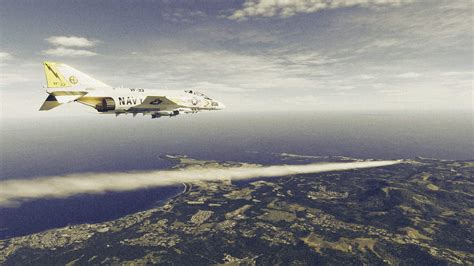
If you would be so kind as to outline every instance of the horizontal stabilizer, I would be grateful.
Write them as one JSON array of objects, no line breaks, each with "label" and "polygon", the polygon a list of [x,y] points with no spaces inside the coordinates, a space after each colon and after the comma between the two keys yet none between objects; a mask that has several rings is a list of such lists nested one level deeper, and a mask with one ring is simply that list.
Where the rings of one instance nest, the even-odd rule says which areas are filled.
[{"label": "horizontal stabilizer", "polygon": [[81,97],[83,96],[81,95],[55,95],[56,101],[58,101],[60,104],[72,102]]},{"label": "horizontal stabilizer", "polygon": [[49,95],[46,99],[42,105],[39,110],[42,111],[50,110],[62,104],[58,102],[55,96],[51,95]]}]

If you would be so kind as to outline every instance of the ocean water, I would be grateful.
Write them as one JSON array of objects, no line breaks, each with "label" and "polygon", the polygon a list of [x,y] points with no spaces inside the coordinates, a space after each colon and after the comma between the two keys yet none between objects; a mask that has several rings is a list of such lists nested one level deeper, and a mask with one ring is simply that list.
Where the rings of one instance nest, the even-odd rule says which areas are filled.
[{"label": "ocean water", "polygon": [[[0,144],[0,180],[27,178],[85,172],[100,172],[160,169],[166,169],[173,164],[158,157],[165,154],[181,154],[199,159],[240,161],[267,164],[279,164],[278,154],[283,153],[322,156],[346,156],[358,158],[393,159],[424,157],[453,160],[468,160],[474,158],[473,119],[470,112],[360,112],[356,113],[344,112],[244,113],[230,113],[221,111],[152,120],[148,117],[85,116],[64,118],[1,119]],[[47,199],[27,201],[16,207],[0,207],[0,239],[21,235],[67,225],[87,222],[94,223],[113,219],[158,205],[168,198],[181,192],[182,186],[167,187],[128,192],[97,195],[81,195],[65,199]]]}]

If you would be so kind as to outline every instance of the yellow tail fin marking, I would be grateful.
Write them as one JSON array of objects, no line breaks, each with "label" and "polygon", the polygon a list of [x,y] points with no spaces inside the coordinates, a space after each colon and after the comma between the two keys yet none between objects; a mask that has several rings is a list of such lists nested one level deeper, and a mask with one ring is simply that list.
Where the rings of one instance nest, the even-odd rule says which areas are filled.
[{"label": "yellow tail fin marking", "polygon": [[65,79],[57,69],[56,64],[57,63],[51,62],[44,62],[44,70],[46,75],[47,85],[48,89],[49,88],[70,87],[73,86],[69,81]]}]

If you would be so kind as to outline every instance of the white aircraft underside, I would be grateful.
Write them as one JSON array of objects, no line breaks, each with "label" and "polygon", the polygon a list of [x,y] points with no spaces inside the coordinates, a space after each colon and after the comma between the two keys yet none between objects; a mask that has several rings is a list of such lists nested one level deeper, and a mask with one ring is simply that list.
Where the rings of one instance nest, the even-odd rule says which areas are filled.
[{"label": "white aircraft underside", "polygon": [[49,95],[41,107],[40,111],[50,110],[64,103],[76,102],[81,103],[96,109],[99,113],[106,114],[113,114],[117,115],[121,114],[132,113],[134,116],[139,113],[146,114],[150,114],[152,118],[156,118],[164,116],[175,116],[184,113],[196,113],[202,110],[220,110],[226,107],[221,102],[214,100],[203,94],[192,90],[187,90],[182,93],[174,91],[142,89],[143,88],[114,88],[94,79],[87,75],[65,64],[50,62],[44,62],[47,85],[46,91]]}]

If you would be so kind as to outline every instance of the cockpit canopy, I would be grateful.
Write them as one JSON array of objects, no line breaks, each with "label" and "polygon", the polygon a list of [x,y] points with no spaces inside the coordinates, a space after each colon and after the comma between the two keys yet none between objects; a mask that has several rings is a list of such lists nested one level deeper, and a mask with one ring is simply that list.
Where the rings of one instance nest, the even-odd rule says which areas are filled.
[{"label": "cockpit canopy", "polygon": [[187,93],[198,96],[203,97],[206,99],[210,99],[208,100],[212,99],[210,98],[206,95],[200,92],[193,90],[185,90],[185,93]]}]

